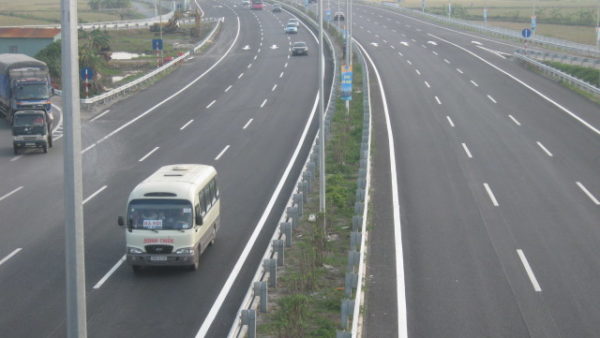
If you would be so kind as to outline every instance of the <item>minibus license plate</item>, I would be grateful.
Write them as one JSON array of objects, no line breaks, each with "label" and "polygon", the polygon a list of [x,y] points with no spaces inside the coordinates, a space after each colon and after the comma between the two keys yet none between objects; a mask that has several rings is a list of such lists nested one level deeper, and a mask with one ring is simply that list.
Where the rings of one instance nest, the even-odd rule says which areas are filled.
[{"label": "minibus license plate", "polygon": [[151,256],[150,259],[152,261],[167,261],[167,256],[161,255],[157,255],[159,256]]}]

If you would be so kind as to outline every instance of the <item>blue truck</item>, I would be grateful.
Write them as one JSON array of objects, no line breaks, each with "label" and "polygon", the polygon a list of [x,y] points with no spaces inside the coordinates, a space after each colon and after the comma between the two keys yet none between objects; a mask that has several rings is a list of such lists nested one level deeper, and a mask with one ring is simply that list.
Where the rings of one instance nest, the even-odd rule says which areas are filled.
[{"label": "blue truck", "polygon": [[51,81],[48,68],[44,62],[23,54],[16,54],[6,53],[0,55],[0,113],[12,124],[14,112],[32,107],[42,107],[51,115],[51,105],[50,98],[52,95]]}]

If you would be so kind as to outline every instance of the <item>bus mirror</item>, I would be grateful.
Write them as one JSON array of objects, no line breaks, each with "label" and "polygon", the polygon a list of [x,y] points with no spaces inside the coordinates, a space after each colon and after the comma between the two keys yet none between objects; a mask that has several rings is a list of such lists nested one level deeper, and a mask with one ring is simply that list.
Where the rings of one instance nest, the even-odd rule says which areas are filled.
[{"label": "bus mirror", "polygon": [[124,225],[124,221],[123,216],[118,216],[118,224],[119,226],[123,226]]}]

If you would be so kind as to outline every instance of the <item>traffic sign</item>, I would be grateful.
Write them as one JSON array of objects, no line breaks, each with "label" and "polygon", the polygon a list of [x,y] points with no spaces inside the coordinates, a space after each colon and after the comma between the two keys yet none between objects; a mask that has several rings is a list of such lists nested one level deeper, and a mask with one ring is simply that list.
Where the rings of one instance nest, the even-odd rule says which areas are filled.
[{"label": "traffic sign", "polygon": [[341,89],[342,93],[341,98],[343,100],[349,101],[352,97],[352,66],[350,65],[342,65],[341,68]]},{"label": "traffic sign", "polygon": [[522,35],[525,39],[526,38],[532,37],[531,36],[532,33],[530,29],[526,28],[522,30]]},{"label": "traffic sign", "polygon": [[93,69],[89,67],[85,67],[81,69],[80,70],[80,75],[83,81],[84,80],[88,80],[93,79],[94,73]]},{"label": "traffic sign", "polygon": [[163,40],[161,39],[153,39],[152,42],[152,49],[155,50],[162,50],[163,48]]},{"label": "traffic sign", "polygon": [[325,20],[327,21],[331,21],[331,11],[330,9],[326,9],[325,12]]}]

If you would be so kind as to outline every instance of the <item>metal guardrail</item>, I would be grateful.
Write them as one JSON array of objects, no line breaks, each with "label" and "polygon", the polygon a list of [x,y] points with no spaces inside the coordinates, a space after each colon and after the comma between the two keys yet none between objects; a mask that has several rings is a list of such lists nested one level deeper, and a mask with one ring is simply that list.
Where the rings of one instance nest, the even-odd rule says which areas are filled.
[{"label": "metal guardrail", "polygon": [[545,74],[549,75],[555,78],[559,79],[577,87],[589,93],[596,95],[600,95],[600,88],[595,87],[595,86],[571,75],[561,71],[555,68],[551,67],[531,58],[524,54],[524,51],[518,50],[512,55],[519,60],[537,68]]},{"label": "metal guardrail", "polygon": [[[405,12],[409,12],[415,15],[427,18],[431,20],[448,24],[464,27],[479,32],[521,41],[524,39],[519,31],[498,27],[482,25],[467,21],[429,13],[424,13],[419,10],[409,9],[401,7],[394,3],[386,3],[382,3],[385,7],[397,9]],[[544,36],[535,34],[533,37],[527,39],[528,42],[548,47],[555,48],[588,56],[600,57],[600,49],[596,46],[577,43],[573,42]]]},{"label": "metal guardrail", "polygon": [[[257,269],[250,286],[238,311],[238,315],[231,327],[228,337],[256,337],[256,323],[259,312],[267,312],[268,287],[277,287],[277,267],[283,265],[285,261],[284,257],[285,247],[292,246],[292,233],[303,214],[303,207],[307,200],[309,194],[312,190],[314,180],[318,171],[319,150],[321,141],[317,134],[313,140],[310,152],[286,206],[285,210],[280,218],[278,226],[271,239],[271,244],[264,253],[261,266]],[[329,131],[337,97],[339,96],[337,76],[334,76],[324,120],[325,138],[329,138]],[[285,8],[301,16],[314,27],[318,27],[317,23],[304,13],[288,5],[284,5]],[[334,73],[337,69],[337,65],[334,46],[329,36],[324,34],[326,41],[334,55]]]},{"label": "metal guardrail", "polygon": [[600,59],[594,58],[586,58],[563,54],[554,53],[534,50],[528,49],[526,53],[522,49],[518,49],[519,53],[532,57],[536,59],[547,60],[559,62],[567,64],[583,66],[591,67],[596,68],[600,68]]},{"label": "metal guardrail", "polygon": [[167,63],[153,71],[139,78],[124,85],[94,97],[80,100],[81,107],[88,110],[94,105],[100,103],[104,103],[130,90],[134,90],[147,81],[151,80],[158,75],[163,73],[173,66],[179,63],[191,54],[196,52],[206,44],[215,34],[220,26],[224,22],[224,18],[219,18],[215,26],[208,36],[204,39],[190,51],[189,51]]}]

